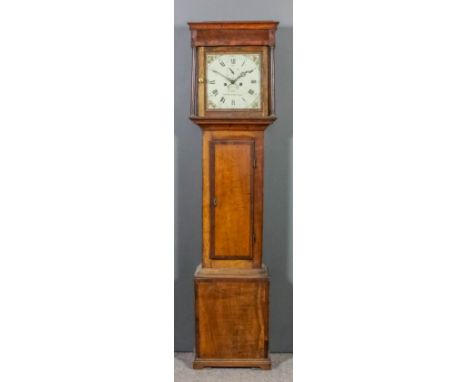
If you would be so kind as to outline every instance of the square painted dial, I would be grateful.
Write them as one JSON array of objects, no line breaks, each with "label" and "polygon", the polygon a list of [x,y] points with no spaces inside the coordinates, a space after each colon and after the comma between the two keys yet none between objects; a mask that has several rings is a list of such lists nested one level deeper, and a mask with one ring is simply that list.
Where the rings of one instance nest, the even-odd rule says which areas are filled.
[{"label": "square painted dial", "polygon": [[259,110],[261,106],[261,53],[232,53],[226,54],[206,54],[206,88],[207,110],[223,110],[227,109],[240,110]]}]

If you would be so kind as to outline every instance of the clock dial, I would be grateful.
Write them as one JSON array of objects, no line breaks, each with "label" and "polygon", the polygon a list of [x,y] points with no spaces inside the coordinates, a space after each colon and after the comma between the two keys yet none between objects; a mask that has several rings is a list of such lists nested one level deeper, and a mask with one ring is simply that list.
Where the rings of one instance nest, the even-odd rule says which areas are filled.
[{"label": "clock dial", "polygon": [[210,110],[223,109],[243,109],[258,110],[261,106],[261,55],[258,53],[232,53],[228,54],[206,54],[206,86],[207,108]]}]

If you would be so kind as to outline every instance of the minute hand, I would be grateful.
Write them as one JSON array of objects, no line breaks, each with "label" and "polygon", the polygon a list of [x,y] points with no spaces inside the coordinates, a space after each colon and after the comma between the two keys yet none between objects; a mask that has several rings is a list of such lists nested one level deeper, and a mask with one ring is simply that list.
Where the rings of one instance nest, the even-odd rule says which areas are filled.
[{"label": "minute hand", "polygon": [[236,77],[233,81],[234,84],[239,78],[243,77],[247,74],[253,72],[254,69],[250,69],[252,70],[245,71],[240,73],[239,76]]},{"label": "minute hand", "polygon": [[213,70],[211,71],[223,77],[227,80],[232,84],[236,81],[231,79],[225,75],[221,73],[216,70]]}]

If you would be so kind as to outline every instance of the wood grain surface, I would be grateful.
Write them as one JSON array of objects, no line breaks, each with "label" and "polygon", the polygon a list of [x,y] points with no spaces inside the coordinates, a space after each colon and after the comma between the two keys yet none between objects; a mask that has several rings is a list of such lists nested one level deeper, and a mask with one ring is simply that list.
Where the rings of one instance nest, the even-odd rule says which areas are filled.
[{"label": "wood grain surface", "polygon": [[[202,201],[202,263],[204,267],[223,268],[259,268],[262,264],[263,185],[263,131],[203,131],[202,161],[202,176],[203,180]],[[213,158],[213,150],[221,153],[217,160]],[[230,145],[234,141],[245,142],[246,144]],[[217,206],[212,205],[214,196],[217,200]],[[255,158],[255,169],[252,165]],[[223,146],[220,142],[227,142]]]},{"label": "wood grain surface", "polygon": [[215,139],[210,142],[210,168],[211,220],[211,259],[252,259],[253,233],[254,179],[255,147],[255,140],[251,138],[240,138],[236,139]]},{"label": "wood grain surface", "polygon": [[196,357],[200,359],[257,359],[264,360],[268,358],[268,296],[269,282],[267,277],[248,279],[232,279],[228,278],[222,279],[195,279],[196,333],[197,338],[196,345]]},{"label": "wood grain surface", "polygon": [[240,21],[234,22],[192,22],[188,23],[191,31],[191,42],[192,46],[275,46],[275,32],[279,22],[271,21],[258,21],[244,22]]}]

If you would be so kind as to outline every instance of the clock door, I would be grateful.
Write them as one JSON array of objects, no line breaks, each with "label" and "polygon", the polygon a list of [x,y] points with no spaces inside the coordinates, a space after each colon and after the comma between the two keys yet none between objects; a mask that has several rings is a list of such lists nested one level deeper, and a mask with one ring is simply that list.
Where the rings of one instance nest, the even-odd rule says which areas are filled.
[{"label": "clock door", "polygon": [[214,260],[251,260],[253,256],[254,230],[254,178],[255,156],[255,140],[251,138],[227,138],[225,139],[215,139],[210,142],[210,195],[211,199],[210,218],[210,232],[211,244],[210,258]]}]

